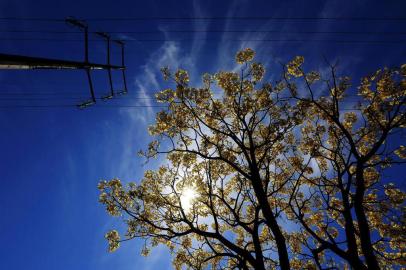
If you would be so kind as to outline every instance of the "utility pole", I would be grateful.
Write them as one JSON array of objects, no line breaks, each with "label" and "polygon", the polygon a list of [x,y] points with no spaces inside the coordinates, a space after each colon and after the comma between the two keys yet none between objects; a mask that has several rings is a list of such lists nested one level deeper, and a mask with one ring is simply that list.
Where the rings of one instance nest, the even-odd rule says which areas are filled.
[{"label": "utility pole", "polygon": [[[122,95],[128,92],[125,74],[126,67],[124,63],[124,43],[119,40],[111,40],[111,37],[107,33],[97,32],[96,34],[104,38],[107,46],[107,59],[106,64],[93,63],[89,62],[88,30],[88,26],[85,22],[70,17],[65,20],[69,24],[80,29],[84,34],[84,61],[71,61],[67,60],[33,57],[21,55],[0,54],[0,69],[13,69],[20,70],[43,69],[71,69],[86,70],[90,93],[90,99],[79,104],[77,106],[82,109],[92,105],[96,103],[96,98],[91,74],[91,70],[107,70],[108,72],[110,91],[107,95],[101,97],[105,101],[112,98],[116,95]],[[121,65],[112,65],[110,61],[110,45],[111,41],[120,46],[121,50]],[[124,89],[119,90],[117,93],[114,92],[112,76],[112,70],[121,70]]]}]

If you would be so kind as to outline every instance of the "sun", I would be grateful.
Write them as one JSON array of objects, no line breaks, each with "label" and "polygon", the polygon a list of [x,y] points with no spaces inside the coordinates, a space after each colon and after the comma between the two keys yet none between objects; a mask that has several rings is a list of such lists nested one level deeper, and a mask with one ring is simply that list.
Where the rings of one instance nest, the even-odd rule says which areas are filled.
[{"label": "sun", "polygon": [[197,193],[194,188],[188,187],[184,189],[183,190],[181,193],[180,200],[182,207],[185,212],[189,212],[197,195]]}]

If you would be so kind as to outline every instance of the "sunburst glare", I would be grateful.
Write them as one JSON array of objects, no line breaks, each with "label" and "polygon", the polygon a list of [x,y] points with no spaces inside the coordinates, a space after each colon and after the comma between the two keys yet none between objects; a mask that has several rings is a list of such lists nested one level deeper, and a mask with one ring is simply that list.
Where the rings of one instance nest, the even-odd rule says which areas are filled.
[{"label": "sunburst glare", "polygon": [[180,199],[182,207],[185,212],[189,212],[193,204],[193,203],[197,196],[197,192],[193,188],[189,187],[186,187],[181,193]]}]

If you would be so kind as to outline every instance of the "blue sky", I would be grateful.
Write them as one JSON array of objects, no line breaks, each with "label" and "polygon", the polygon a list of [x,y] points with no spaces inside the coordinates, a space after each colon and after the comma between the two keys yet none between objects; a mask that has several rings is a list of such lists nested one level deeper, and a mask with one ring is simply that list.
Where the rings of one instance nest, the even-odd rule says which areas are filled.
[{"label": "blue sky", "polygon": [[[144,160],[137,156],[137,151],[144,148],[149,140],[147,127],[153,121],[155,108],[103,108],[101,100],[94,107],[79,111],[75,108],[4,108],[4,106],[47,105],[69,105],[86,98],[88,94],[87,82],[84,71],[0,71],[0,165],[1,170],[0,207],[0,269],[143,269],[170,269],[170,257],[163,248],[155,249],[150,257],[145,258],[139,255],[143,241],[126,242],[117,252],[110,254],[103,236],[106,231],[120,225],[120,221],[109,217],[98,202],[97,182],[117,176],[124,181],[139,181],[145,169],[156,165],[159,161],[144,165]],[[150,99],[156,91],[168,86],[161,80],[159,68],[166,65],[175,68],[180,67],[190,70],[193,82],[199,82],[198,74],[234,68],[233,56],[239,48],[252,47],[257,51],[257,57],[271,67],[268,74],[279,74],[278,62],[285,62],[297,55],[304,55],[308,68],[321,69],[325,67],[323,56],[332,61],[339,61],[341,74],[354,76],[354,83],[359,82],[359,77],[384,66],[397,66],[405,62],[404,44],[386,44],[306,42],[263,42],[251,40],[266,39],[391,40],[406,40],[406,35],[314,35],[253,33],[248,30],[315,31],[373,31],[388,32],[405,30],[406,21],[299,21],[234,21],[230,20],[174,22],[152,20],[144,21],[88,22],[92,31],[162,31],[155,35],[116,34],[115,37],[135,40],[127,43],[127,75],[129,95],[110,101],[104,105],[154,105]],[[261,1],[174,1],[117,1],[0,0],[0,17],[17,17],[62,18],[73,16],[78,18],[119,17],[180,17],[229,16],[330,17],[406,17],[406,3],[401,1]],[[17,38],[43,38],[74,39],[82,37],[72,34],[4,33],[8,30],[39,30],[70,31],[74,30],[62,23],[22,21],[0,21],[0,53],[6,53],[80,60],[83,56],[82,44],[78,42],[11,40]],[[175,34],[165,33],[166,30],[247,30],[241,34],[207,33]],[[108,90],[106,73],[95,72],[96,95],[100,96]],[[103,43],[91,43],[91,60],[103,63]],[[159,39],[159,42],[142,42],[135,39]],[[116,86],[121,87],[118,74],[114,74]],[[251,41],[230,41],[230,39],[242,39]],[[118,60],[115,50],[114,61]]]}]

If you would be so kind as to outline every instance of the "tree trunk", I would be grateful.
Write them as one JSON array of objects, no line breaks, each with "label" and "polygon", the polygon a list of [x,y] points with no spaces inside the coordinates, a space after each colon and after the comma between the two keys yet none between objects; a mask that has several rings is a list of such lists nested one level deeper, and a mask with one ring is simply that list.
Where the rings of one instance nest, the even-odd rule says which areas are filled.
[{"label": "tree trunk", "polygon": [[277,246],[280,266],[282,270],[286,270],[290,269],[289,258],[286,245],[286,240],[282,233],[275,217],[270,207],[265,193],[262,186],[259,173],[254,172],[254,176],[252,181],[253,187],[255,193],[261,208],[263,214],[266,221],[266,223],[271,230],[275,238],[275,241]]},{"label": "tree trunk", "polygon": [[349,206],[348,192],[347,194],[343,188],[342,191],[343,203],[344,209],[343,214],[345,221],[345,232],[348,243],[348,251],[349,257],[348,261],[353,268],[356,269],[366,269],[366,267],[363,263],[359,257],[358,251],[355,234],[355,230],[351,213],[350,204]]},{"label": "tree trunk", "polygon": [[363,206],[363,201],[365,190],[365,185],[363,173],[363,164],[359,161],[357,165],[356,178],[356,191],[354,201],[354,205],[355,213],[357,217],[359,228],[361,247],[363,253],[366,261],[366,263],[369,269],[380,269],[380,268],[373,250],[373,247],[371,241],[369,224],[368,223]]}]

